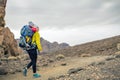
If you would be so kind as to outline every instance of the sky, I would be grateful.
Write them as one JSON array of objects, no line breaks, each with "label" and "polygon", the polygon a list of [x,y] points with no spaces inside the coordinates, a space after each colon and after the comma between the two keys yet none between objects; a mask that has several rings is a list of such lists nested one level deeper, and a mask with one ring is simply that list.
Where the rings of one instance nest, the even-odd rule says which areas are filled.
[{"label": "sky", "polygon": [[40,32],[39,32],[41,36],[42,37],[47,40],[51,42],[53,42],[55,41],[59,43],[65,42],[71,45],[72,46],[89,42],[102,39],[111,37],[115,36],[120,35],[120,0],[7,0],[6,13],[5,19],[6,23],[6,27],[9,27],[10,29],[14,34],[15,38],[19,38],[20,36],[20,30],[24,24],[25,25],[28,24],[29,21],[31,21],[35,23],[40,28]]}]

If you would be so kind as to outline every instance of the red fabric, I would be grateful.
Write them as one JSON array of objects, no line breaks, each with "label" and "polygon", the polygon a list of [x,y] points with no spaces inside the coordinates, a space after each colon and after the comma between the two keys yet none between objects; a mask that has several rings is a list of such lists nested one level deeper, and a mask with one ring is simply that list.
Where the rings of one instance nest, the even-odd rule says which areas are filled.
[{"label": "red fabric", "polygon": [[32,31],[35,32],[37,31],[37,28],[33,27],[32,26]]}]

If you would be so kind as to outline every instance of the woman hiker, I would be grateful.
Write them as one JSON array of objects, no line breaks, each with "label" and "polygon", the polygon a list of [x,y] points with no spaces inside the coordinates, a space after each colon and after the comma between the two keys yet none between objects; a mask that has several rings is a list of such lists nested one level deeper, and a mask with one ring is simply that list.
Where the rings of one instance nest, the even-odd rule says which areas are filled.
[{"label": "woman hiker", "polygon": [[[31,60],[31,61],[23,70],[23,75],[26,76],[27,76],[27,71],[32,65],[33,73],[33,77],[35,78],[39,78],[41,75],[37,73],[36,69],[37,57],[38,52],[41,53],[42,52],[42,48],[40,40],[39,27],[34,27],[32,28],[34,32],[32,39],[32,44],[36,44],[36,47],[32,49],[27,50],[28,53]],[[33,26],[34,24],[31,22],[29,22],[29,26]]]}]

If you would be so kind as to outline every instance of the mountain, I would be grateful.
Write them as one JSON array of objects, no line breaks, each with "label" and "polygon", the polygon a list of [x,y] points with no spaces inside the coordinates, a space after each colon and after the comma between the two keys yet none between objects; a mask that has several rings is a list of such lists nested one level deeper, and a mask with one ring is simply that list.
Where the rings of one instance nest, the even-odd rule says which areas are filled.
[{"label": "mountain", "polygon": [[116,36],[105,39],[100,40],[87,43],[79,45],[78,45],[71,47],[61,50],[56,51],[54,54],[64,54],[66,56],[81,56],[83,54],[98,55],[109,55],[115,53],[117,50],[117,43],[120,43],[120,35],[118,36]]},{"label": "mountain", "polygon": [[41,38],[41,42],[43,49],[44,52],[52,52],[63,49],[70,47],[69,44],[65,43],[61,43],[59,44],[58,42],[54,42],[52,43],[48,41],[43,38]]}]

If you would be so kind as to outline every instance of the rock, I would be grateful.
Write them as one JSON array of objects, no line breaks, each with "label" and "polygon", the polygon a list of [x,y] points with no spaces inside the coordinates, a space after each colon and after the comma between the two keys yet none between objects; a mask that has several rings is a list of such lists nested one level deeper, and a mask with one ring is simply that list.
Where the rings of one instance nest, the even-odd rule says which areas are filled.
[{"label": "rock", "polygon": [[18,68],[17,68],[15,72],[22,72],[22,69]]},{"label": "rock", "polygon": [[67,64],[68,63],[65,62],[61,63],[61,66],[66,66]]},{"label": "rock", "polygon": [[16,71],[14,69],[10,69],[9,72],[11,74],[15,74]]},{"label": "rock", "polygon": [[[0,0],[0,6],[5,8],[6,6],[6,4],[7,0]],[[5,14],[4,12],[3,14]]]},{"label": "rock", "polygon": [[0,61],[0,65],[2,65],[2,61]]},{"label": "rock", "polygon": [[20,60],[22,59],[21,56],[17,56],[17,59]]},{"label": "rock", "polygon": [[80,67],[81,68],[75,68],[69,69],[68,73],[67,71],[68,74],[77,73],[79,71],[84,70],[84,69]]},{"label": "rock", "polygon": [[120,43],[117,44],[117,49],[120,50]]},{"label": "rock", "polygon": [[97,65],[105,65],[105,62],[103,61],[99,62],[98,61]]},{"label": "rock", "polygon": [[56,59],[59,60],[64,59],[66,57],[62,54],[58,54],[57,56],[56,54]]},{"label": "rock", "polygon": [[115,79],[111,79],[114,80],[120,80],[120,78],[113,78]]},{"label": "rock", "polygon": [[7,28],[2,28],[4,29],[0,32],[1,34],[0,35],[2,35],[4,40],[3,40],[2,44],[4,47],[4,51],[5,53],[3,54],[11,56],[15,56],[19,55],[18,52],[19,54],[18,49],[18,48],[16,40],[14,39],[14,35],[13,34],[10,30],[10,29],[6,27]]},{"label": "rock", "polygon": [[106,61],[109,61],[115,59],[114,57],[110,57],[106,58]]},{"label": "rock", "polygon": [[4,27],[5,23],[4,19],[5,15],[5,9],[7,0],[0,0],[0,27]]},{"label": "rock", "polygon": [[61,75],[57,77],[56,76],[56,80],[60,78],[62,78],[65,80],[67,80],[63,78],[65,78],[66,75]]},{"label": "rock", "polygon": [[2,58],[1,57],[1,61],[8,61],[8,58],[4,58],[6,57]]},{"label": "rock", "polygon": [[90,54],[81,54],[80,58],[81,57],[90,57],[92,55]]},{"label": "rock", "polygon": [[120,58],[120,55],[116,55],[115,58]]},{"label": "rock", "polygon": [[115,52],[116,55],[119,55],[120,53],[120,51]]},{"label": "rock", "polygon": [[4,49],[1,45],[0,48],[0,57],[4,56]]},{"label": "rock", "polygon": [[56,78],[54,77],[49,77],[48,80],[56,80]]},{"label": "rock", "polygon": [[5,13],[5,9],[7,0],[0,0],[0,45],[3,49],[2,53],[0,49],[0,57],[2,57],[7,56],[7,57],[11,56],[15,56],[19,55],[19,53],[17,43],[15,39],[14,40],[14,35],[13,34],[8,27],[5,27],[5,19],[4,21]]},{"label": "rock", "polygon": [[94,66],[98,64],[96,62],[93,62],[87,66]]},{"label": "rock", "polygon": [[53,63],[55,61],[52,59],[48,59],[48,61],[47,59],[48,63]]},{"label": "rock", "polygon": [[42,56],[38,55],[38,59],[41,60],[43,59]]},{"label": "rock", "polygon": [[48,65],[48,63],[43,63],[42,65],[43,67],[47,67]]},{"label": "rock", "polygon": [[9,56],[11,57],[8,57],[9,62],[11,60],[12,61],[13,59],[14,61],[19,59],[18,58],[14,56]]},{"label": "rock", "polygon": [[0,35],[0,45],[4,44],[3,43],[3,40],[4,36],[2,35]]},{"label": "rock", "polygon": [[8,72],[4,67],[0,67],[0,75],[6,75]]}]

